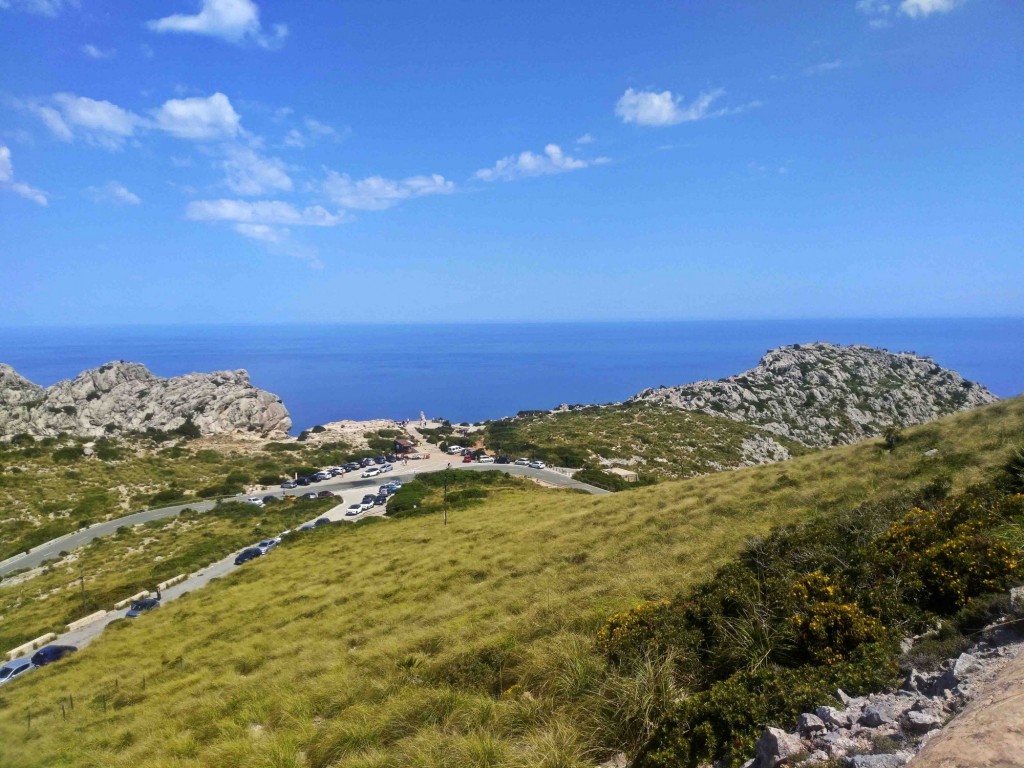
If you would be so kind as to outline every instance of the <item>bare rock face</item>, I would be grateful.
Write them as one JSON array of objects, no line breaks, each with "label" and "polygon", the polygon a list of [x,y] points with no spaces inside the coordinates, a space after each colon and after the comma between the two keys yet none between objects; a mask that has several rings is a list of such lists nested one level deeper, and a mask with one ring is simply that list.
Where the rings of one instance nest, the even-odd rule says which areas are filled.
[{"label": "bare rock face", "polygon": [[881,434],[889,425],[908,426],[993,402],[998,399],[983,386],[966,380],[954,371],[940,367],[932,359],[911,353],[895,353],[864,346],[844,347],[826,343],[785,346],[769,351],[754,369],[724,379],[642,391],[629,400],[657,403],[747,422],[813,447],[851,443]]},{"label": "bare rock face", "polygon": [[286,432],[292,424],[287,410],[278,396],[251,386],[247,372],[243,370],[160,378],[138,363],[112,362],[45,389],[26,380],[7,365],[0,365],[0,436],[27,433],[38,436],[69,434],[95,436],[147,429],[172,430],[191,420],[203,434],[243,431],[262,433]]}]

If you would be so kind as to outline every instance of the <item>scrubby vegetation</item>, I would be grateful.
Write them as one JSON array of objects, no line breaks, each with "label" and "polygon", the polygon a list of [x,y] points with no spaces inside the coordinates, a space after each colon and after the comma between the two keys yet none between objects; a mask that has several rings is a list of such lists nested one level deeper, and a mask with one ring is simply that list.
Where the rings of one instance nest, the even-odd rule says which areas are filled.
[{"label": "scrubby vegetation", "polygon": [[807,449],[794,442],[733,420],[669,407],[636,403],[623,405],[581,407],[559,412],[525,412],[516,417],[489,423],[482,435],[485,444],[491,451],[512,457],[528,456],[559,466],[575,468],[600,468],[599,461],[603,459],[625,466],[653,479],[682,478],[750,463],[743,449],[744,439],[770,437],[794,455],[806,453]]},{"label": "scrubby vegetation", "polygon": [[[650,764],[714,752],[735,757],[755,717],[784,717],[802,701],[823,702],[826,689],[840,680],[855,690],[893,674],[892,634],[927,622],[938,612],[930,601],[942,583],[910,562],[904,564],[908,587],[892,595],[880,587],[858,594],[844,580],[870,584],[871,573],[885,577],[886,557],[903,544],[897,524],[916,509],[933,516],[935,539],[923,529],[922,547],[965,536],[974,543],[964,551],[998,553],[995,542],[1014,547],[1015,504],[971,487],[990,480],[1024,431],[1024,401],[1014,400],[911,429],[890,453],[881,440],[812,454],[789,462],[665,483],[599,498],[527,485],[486,487],[487,497],[450,515],[447,528],[435,512],[357,526],[329,526],[129,625],[114,628],[75,656],[0,689],[0,762],[14,766],[304,766],[322,768],[425,766],[594,766],[621,748],[637,749]],[[853,550],[871,557],[835,563],[826,557],[842,530],[851,532]],[[983,583],[962,592],[972,623],[986,612],[974,595]],[[839,530],[814,542],[816,528],[832,518]],[[58,703],[71,694],[77,705],[64,724]],[[740,741],[723,748],[720,728],[728,727]],[[437,498],[433,479],[421,484],[423,500]],[[642,604],[635,620],[608,622]],[[728,653],[719,639],[742,640]],[[783,588],[785,573],[799,576]]]}]

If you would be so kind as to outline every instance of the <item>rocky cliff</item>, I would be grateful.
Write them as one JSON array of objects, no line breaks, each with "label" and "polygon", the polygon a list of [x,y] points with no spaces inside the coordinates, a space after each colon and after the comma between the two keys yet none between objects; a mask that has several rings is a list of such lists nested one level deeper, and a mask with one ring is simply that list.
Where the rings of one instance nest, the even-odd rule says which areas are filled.
[{"label": "rocky cliff", "polygon": [[276,395],[251,386],[247,372],[243,370],[160,378],[142,365],[120,361],[109,363],[44,389],[21,376],[11,366],[0,364],[0,436],[27,433],[38,436],[48,436],[62,433],[95,436],[152,428],[163,430],[175,429],[189,419],[205,434],[241,431],[264,433],[285,432],[292,426],[287,409]]},{"label": "rocky cliff", "polygon": [[932,359],[911,353],[895,353],[864,346],[837,346],[826,342],[782,347],[769,351],[754,369],[717,381],[701,381],[692,384],[644,390],[630,399],[667,405],[743,421],[814,447],[850,443],[880,434],[890,425],[904,426],[921,423],[958,411],[973,408],[997,400],[986,388],[936,364]]}]

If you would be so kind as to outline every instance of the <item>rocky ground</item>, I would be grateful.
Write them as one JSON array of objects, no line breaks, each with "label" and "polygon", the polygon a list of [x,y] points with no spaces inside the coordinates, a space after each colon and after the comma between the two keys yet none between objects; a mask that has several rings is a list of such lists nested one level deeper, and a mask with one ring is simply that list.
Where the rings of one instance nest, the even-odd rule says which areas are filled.
[{"label": "rocky ground", "polygon": [[[967,768],[971,766],[1022,766],[1020,706],[1003,707],[995,718],[989,710],[994,688],[1003,692],[1002,702],[1020,699],[1018,673],[1024,658],[1024,638],[1019,629],[1019,620],[1024,614],[1024,590],[1014,590],[1015,612],[987,628],[973,647],[955,659],[948,659],[941,669],[929,674],[911,670],[899,689],[855,698],[837,690],[842,707],[822,706],[801,715],[796,729],[790,733],[778,728],[767,728],[757,743],[757,753],[744,768],[774,768],[784,766],[846,765],[850,768],[898,768],[909,763],[912,768]],[[979,725],[979,721],[994,734],[1015,735],[997,746]],[[973,712],[973,722],[960,723]],[[955,717],[946,732],[942,727]]]},{"label": "rocky ground", "polygon": [[292,423],[287,410],[277,395],[251,386],[247,371],[241,370],[160,378],[139,364],[118,361],[106,364],[44,389],[21,376],[8,365],[0,364],[0,437],[24,433],[37,436],[73,435],[95,437],[149,429],[175,430],[190,419],[202,435],[238,431],[265,435],[286,434]]},{"label": "rocky ground", "polygon": [[747,422],[813,447],[846,444],[881,434],[889,425],[904,426],[923,423],[944,415],[994,402],[997,398],[984,387],[936,364],[931,358],[862,346],[845,347],[824,343],[780,347],[767,353],[755,368],[726,379],[644,390],[630,400],[658,403]]}]

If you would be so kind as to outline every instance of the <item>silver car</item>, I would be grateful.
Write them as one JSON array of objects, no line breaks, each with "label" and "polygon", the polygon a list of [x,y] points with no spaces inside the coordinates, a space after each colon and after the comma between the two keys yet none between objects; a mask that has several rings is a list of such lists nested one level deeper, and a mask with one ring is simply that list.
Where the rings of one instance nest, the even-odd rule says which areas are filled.
[{"label": "silver car", "polygon": [[35,668],[31,661],[28,657],[25,657],[8,662],[0,666],[0,685],[3,685]]}]

